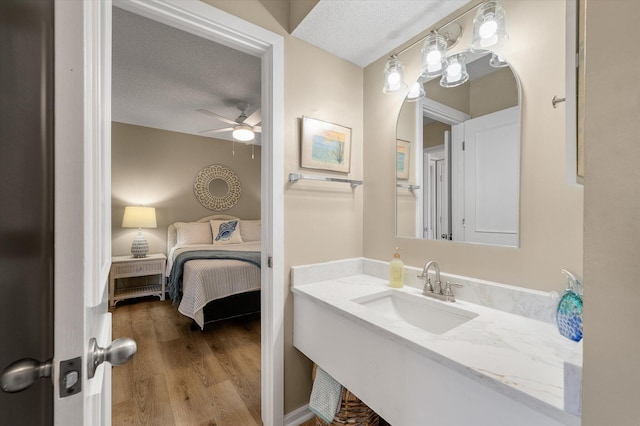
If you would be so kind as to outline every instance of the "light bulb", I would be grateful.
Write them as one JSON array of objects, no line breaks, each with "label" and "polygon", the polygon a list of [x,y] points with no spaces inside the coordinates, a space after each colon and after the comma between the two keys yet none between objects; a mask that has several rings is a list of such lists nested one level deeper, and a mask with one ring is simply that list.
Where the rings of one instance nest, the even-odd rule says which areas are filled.
[{"label": "light bulb", "polygon": [[453,77],[458,76],[461,74],[461,69],[462,69],[461,65],[457,62],[454,62],[449,65],[446,70],[449,77]]},{"label": "light bulb", "polygon": [[480,27],[479,30],[479,34],[481,38],[486,39],[494,36],[496,33],[498,26],[497,22],[492,18],[483,23]]},{"label": "light bulb", "polygon": [[439,65],[441,61],[442,57],[442,53],[438,50],[432,50],[427,54],[426,61],[428,65]]},{"label": "light bulb", "polygon": [[388,75],[387,80],[390,86],[397,86],[400,81],[400,76],[397,70],[396,71],[395,69],[390,71]]}]

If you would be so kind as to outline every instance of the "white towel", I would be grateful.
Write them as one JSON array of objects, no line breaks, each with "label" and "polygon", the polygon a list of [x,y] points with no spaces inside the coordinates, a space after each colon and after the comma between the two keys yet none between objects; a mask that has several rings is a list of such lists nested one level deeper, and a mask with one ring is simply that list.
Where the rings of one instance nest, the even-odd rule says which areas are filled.
[{"label": "white towel", "polygon": [[332,423],[335,415],[339,408],[342,395],[342,386],[331,376],[319,367],[317,367],[315,378],[310,399],[309,408],[312,412],[328,424]]}]

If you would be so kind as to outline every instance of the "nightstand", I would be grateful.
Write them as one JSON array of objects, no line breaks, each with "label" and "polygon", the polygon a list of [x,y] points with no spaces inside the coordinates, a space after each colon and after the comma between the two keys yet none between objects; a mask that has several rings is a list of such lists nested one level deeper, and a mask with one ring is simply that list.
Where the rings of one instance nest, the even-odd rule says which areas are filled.
[{"label": "nightstand", "polygon": [[[116,256],[112,257],[112,263],[109,278],[109,295],[110,307],[114,307],[118,301],[136,297],[149,296],[159,296],[161,301],[165,299],[165,276],[166,256],[163,254],[150,254],[143,258],[135,258],[131,256]],[[116,288],[116,280],[120,278],[151,276],[160,274],[161,278],[160,283],[129,288]]]}]

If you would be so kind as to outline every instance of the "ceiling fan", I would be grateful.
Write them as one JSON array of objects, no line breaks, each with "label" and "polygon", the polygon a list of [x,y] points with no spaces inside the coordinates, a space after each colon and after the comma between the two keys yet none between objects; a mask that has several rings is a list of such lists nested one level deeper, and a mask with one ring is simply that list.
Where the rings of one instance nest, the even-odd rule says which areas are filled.
[{"label": "ceiling fan", "polygon": [[212,129],[199,132],[200,133],[213,133],[232,132],[233,139],[242,142],[248,142],[255,139],[255,133],[261,133],[261,109],[259,107],[248,116],[246,113],[249,105],[245,103],[240,103],[237,107],[240,111],[240,115],[234,120],[229,119],[206,109],[199,109],[196,111],[212,116],[225,123],[231,125],[231,127],[216,129]]}]

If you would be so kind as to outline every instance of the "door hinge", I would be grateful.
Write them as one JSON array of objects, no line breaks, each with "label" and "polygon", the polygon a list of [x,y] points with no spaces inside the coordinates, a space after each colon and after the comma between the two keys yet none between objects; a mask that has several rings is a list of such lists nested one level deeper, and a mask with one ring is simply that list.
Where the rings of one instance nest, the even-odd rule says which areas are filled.
[{"label": "door hinge", "polygon": [[273,266],[273,260],[272,256],[268,256],[267,260],[267,264],[268,268],[272,268]]},{"label": "door hinge", "polygon": [[466,225],[466,220],[464,217],[462,220],[462,226],[465,227]]},{"label": "door hinge", "polygon": [[465,151],[465,141],[462,141],[462,150]]}]

